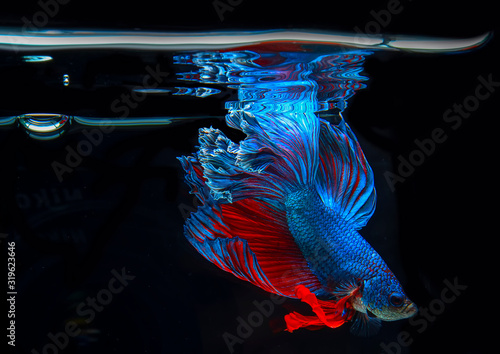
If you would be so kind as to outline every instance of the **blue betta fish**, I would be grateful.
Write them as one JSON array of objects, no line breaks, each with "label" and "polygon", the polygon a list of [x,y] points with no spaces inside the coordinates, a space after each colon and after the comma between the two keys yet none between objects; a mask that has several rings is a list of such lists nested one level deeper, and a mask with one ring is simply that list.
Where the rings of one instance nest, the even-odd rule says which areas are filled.
[{"label": "blue betta fish", "polygon": [[245,132],[246,138],[238,143],[231,141],[219,129],[203,128],[199,131],[199,150],[191,156],[180,157],[186,181],[203,204],[185,223],[185,236],[201,255],[222,269],[269,292],[290,298],[301,299],[312,307],[315,316],[307,316],[294,312],[285,317],[288,331],[304,328],[337,327],[350,320],[354,323],[352,328],[365,333],[378,327],[381,320],[392,321],[410,317],[417,312],[417,307],[406,295],[397,279],[380,256],[358,232],[374,213],[376,196],[372,171],[353,132],[341,116],[339,124],[333,124],[308,111],[283,111],[277,119],[276,112],[265,111],[252,113],[241,109],[232,111],[226,117],[227,125]]}]

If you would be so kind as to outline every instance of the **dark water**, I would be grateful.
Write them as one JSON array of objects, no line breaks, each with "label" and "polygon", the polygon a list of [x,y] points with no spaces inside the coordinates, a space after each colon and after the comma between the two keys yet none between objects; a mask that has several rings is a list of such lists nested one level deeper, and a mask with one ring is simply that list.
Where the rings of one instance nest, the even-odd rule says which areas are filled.
[{"label": "dark water", "polygon": [[[487,209],[480,196],[490,190],[478,181],[495,179],[485,152],[488,142],[483,127],[489,124],[500,76],[489,66],[471,66],[485,58],[485,48],[451,56],[376,52],[367,49],[311,47],[300,51],[239,50],[209,51],[142,52],[130,50],[40,51],[53,60],[33,62],[22,53],[2,52],[1,76],[9,88],[3,94],[0,108],[4,126],[0,133],[0,153],[2,157],[1,211],[2,253],[7,254],[6,242],[15,242],[16,264],[16,353],[343,353],[435,353],[440,352],[481,353],[483,349],[474,323],[481,322],[486,284],[482,282],[487,266],[478,256],[483,253],[486,231],[481,221],[476,221],[477,209]],[[176,157],[195,151],[198,127],[217,126],[235,141],[245,137],[225,125],[224,114],[267,111],[281,115],[301,111],[336,122],[341,113],[353,128],[374,172],[378,198],[376,214],[361,232],[386,261],[422,312],[412,321],[384,323],[379,334],[369,338],[352,337],[347,326],[331,330],[272,333],[270,325],[301,304],[291,300],[282,301],[223,272],[197,254],[183,237],[183,222],[198,204],[188,192]],[[22,117],[33,125],[15,127],[7,118],[40,111],[54,113],[54,117],[40,116]]]}]

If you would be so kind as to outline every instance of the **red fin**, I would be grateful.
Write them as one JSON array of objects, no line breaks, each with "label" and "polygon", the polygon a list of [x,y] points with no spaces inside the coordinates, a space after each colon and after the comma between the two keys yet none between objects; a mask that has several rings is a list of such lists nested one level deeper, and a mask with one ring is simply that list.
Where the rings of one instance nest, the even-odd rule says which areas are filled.
[{"label": "red fin", "polygon": [[309,268],[307,263],[289,231],[284,206],[278,201],[273,200],[265,201],[258,199],[248,198],[228,203],[218,203],[213,199],[205,182],[200,163],[193,157],[183,157],[181,161],[186,172],[186,179],[191,187],[191,192],[197,195],[203,204],[186,222],[185,231],[186,237],[197,250],[207,259],[222,269],[267,291],[288,297],[296,298],[295,289],[297,285],[305,285],[314,292],[322,290],[322,285]]},{"label": "red fin", "polygon": [[312,291],[320,290],[322,286],[310,269],[300,250],[293,239],[288,229],[285,212],[264,201],[252,199],[245,199],[229,204],[221,204],[222,218],[226,227],[233,235],[246,241],[250,249],[255,255],[261,269],[271,284],[279,291],[280,295],[295,298],[297,284],[308,288]]},{"label": "red fin", "polygon": [[351,318],[352,314],[350,310],[351,306],[349,302],[347,302],[350,296],[346,296],[337,301],[326,301],[318,300],[314,294],[309,291],[306,287],[299,285],[296,290],[297,297],[306,303],[310,305],[316,316],[305,316],[296,312],[291,313],[285,316],[287,331],[292,332],[297,329],[302,328],[307,328],[311,330],[319,329],[326,326],[331,328],[335,328],[340,326]]},{"label": "red fin", "polygon": [[[267,291],[291,298],[296,298],[296,286],[301,285],[316,293],[324,293],[323,286],[312,272],[308,264],[290,232],[288,226],[285,206],[280,198],[274,197],[274,187],[267,185],[261,186],[263,192],[256,195],[254,185],[257,181],[247,180],[248,174],[237,167],[233,144],[219,132],[213,129],[207,129],[200,137],[200,142],[204,147],[197,156],[179,158],[186,173],[186,180],[191,187],[191,192],[197,195],[203,204],[186,222],[185,231],[186,237],[203,256],[222,269]],[[241,179],[246,182],[237,185],[231,183]],[[197,158],[203,158],[204,166]],[[225,174],[221,174],[220,169],[224,169]]]}]

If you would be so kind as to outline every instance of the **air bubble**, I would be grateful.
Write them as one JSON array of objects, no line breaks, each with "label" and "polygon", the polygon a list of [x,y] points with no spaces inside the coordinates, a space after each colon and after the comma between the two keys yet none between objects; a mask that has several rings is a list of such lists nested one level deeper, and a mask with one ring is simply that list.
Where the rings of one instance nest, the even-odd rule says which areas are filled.
[{"label": "air bubble", "polygon": [[71,123],[71,117],[66,115],[47,113],[33,113],[31,114],[24,114],[17,117],[19,123],[24,129],[29,136],[39,140],[49,140],[54,139],[62,135],[67,129]]}]

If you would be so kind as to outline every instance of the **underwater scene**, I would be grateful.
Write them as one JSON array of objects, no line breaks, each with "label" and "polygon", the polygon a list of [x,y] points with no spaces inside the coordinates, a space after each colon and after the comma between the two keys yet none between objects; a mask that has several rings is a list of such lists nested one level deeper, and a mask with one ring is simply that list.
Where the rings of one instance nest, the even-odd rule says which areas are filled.
[{"label": "underwater scene", "polygon": [[[493,124],[500,79],[496,69],[495,33],[489,31],[470,36],[422,36],[309,30],[199,31],[82,30],[39,28],[30,28],[0,27],[0,68],[3,85],[0,109],[0,156],[2,160],[0,196],[0,239],[5,299],[3,353],[55,354],[60,353],[336,353],[486,353],[492,346],[484,339],[488,313],[494,310],[490,257],[492,208],[495,176]],[[237,1],[213,4],[217,17],[229,16]]]}]

